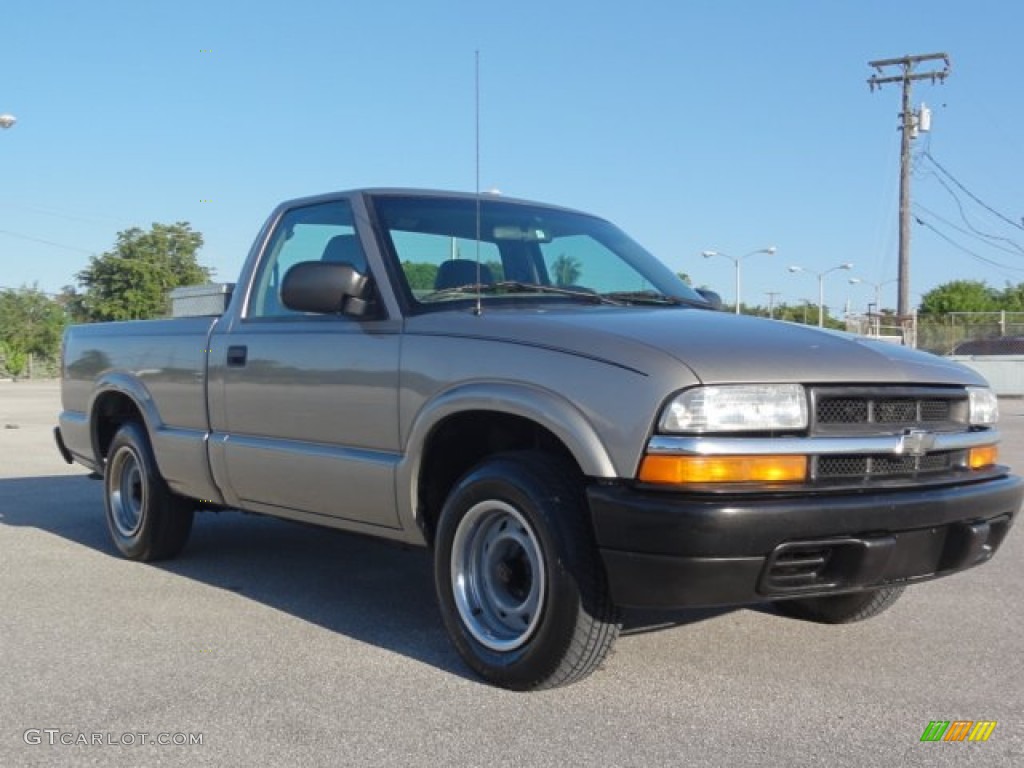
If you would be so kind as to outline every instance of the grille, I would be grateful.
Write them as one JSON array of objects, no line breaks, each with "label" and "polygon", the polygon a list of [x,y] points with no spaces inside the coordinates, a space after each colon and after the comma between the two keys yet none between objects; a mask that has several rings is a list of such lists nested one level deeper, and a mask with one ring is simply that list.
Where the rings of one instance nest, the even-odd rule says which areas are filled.
[{"label": "grille", "polygon": [[949,451],[920,456],[862,455],[828,456],[820,456],[815,459],[814,476],[818,481],[837,480],[848,480],[852,478],[862,478],[867,481],[878,479],[896,477],[915,477],[929,474],[950,472],[965,465],[966,461],[965,451]]},{"label": "grille", "polygon": [[865,456],[840,456],[836,457],[824,456],[817,459],[817,470],[815,474],[819,479],[844,478],[864,476],[868,473],[869,457]]},{"label": "grille", "polygon": [[[942,434],[969,430],[969,405],[966,391],[961,387],[885,386],[819,386],[811,389],[812,415],[810,434],[836,437],[894,436],[913,429]],[[939,482],[958,475],[966,465],[966,451],[935,452],[924,456],[873,454],[823,455],[812,458],[811,471],[812,482],[832,486],[861,486],[879,483],[887,486]]]},{"label": "grille", "polygon": [[832,399],[826,399],[818,403],[816,413],[816,421],[820,424],[853,424],[866,423],[869,419],[869,401],[860,399],[846,398],[836,398]]},{"label": "grille", "polygon": [[814,585],[821,580],[832,556],[832,550],[828,548],[796,548],[777,553],[765,574],[764,580],[770,591],[786,591]]},{"label": "grille", "polygon": [[963,389],[888,388],[821,388],[814,389],[814,424],[811,431],[832,434],[862,434],[867,433],[892,434],[894,430],[909,428],[921,428],[933,430],[961,430],[967,425],[968,407],[966,395]]},{"label": "grille", "polygon": [[920,403],[920,417],[923,422],[937,422],[946,421],[951,418],[952,404],[949,400],[922,400]]},{"label": "grille", "polygon": [[874,420],[879,423],[902,423],[919,421],[916,401],[908,399],[894,399],[892,400],[878,400],[874,402]]}]

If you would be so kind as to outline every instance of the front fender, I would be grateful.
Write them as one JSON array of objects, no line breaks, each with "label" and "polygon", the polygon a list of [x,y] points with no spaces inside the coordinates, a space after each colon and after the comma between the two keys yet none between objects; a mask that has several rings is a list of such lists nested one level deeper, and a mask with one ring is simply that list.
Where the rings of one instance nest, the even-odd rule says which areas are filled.
[{"label": "front fender", "polygon": [[525,418],[547,429],[565,445],[587,477],[615,478],[617,474],[609,452],[595,429],[578,407],[565,397],[544,388],[520,383],[481,381],[457,385],[440,393],[425,403],[416,415],[404,441],[405,454],[397,469],[398,509],[401,520],[416,524],[416,496],[422,460],[422,449],[436,426],[451,416],[468,411],[485,411],[498,412]]}]

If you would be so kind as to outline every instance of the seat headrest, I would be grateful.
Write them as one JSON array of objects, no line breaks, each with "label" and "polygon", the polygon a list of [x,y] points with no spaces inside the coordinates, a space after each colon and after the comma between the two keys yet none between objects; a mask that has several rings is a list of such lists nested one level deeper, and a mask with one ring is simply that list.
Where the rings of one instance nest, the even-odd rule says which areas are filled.
[{"label": "seat headrest", "polygon": [[321,259],[322,262],[342,263],[346,262],[361,271],[365,260],[357,237],[353,234],[347,234],[333,236],[325,246]]},{"label": "seat headrest", "polygon": [[[478,265],[476,261],[468,259],[453,259],[442,262],[439,266],[435,281],[435,290],[474,284],[478,281]],[[492,272],[486,264],[480,263],[479,268],[479,282],[483,284],[490,284],[494,282]]]}]

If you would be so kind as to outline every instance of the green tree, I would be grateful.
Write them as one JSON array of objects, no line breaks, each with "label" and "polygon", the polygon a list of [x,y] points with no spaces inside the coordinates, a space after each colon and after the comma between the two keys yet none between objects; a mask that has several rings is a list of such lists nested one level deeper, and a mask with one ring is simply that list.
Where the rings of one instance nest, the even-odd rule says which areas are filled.
[{"label": "green tree", "polygon": [[491,261],[484,262],[490,271],[492,277],[495,282],[500,282],[504,280],[504,266],[500,260],[489,260]]},{"label": "green tree", "polygon": [[187,221],[169,225],[154,223],[149,231],[133,228],[119,232],[114,249],[91,258],[89,266],[77,274],[76,278],[85,291],[80,296],[80,310],[86,319],[96,321],[154,318],[168,314],[169,308],[169,291],[176,287],[209,282],[212,270],[199,265],[196,254],[204,242],[201,233],[192,230]]},{"label": "green tree", "polygon": [[75,323],[87,322],[89,318],[84,308],[84,295],[78,292],[74,286],[66,285],[62,287],[60,294],[55,297],[55,301],[62,307],[70,322]]},{"label": "green tree", "polygon": [[582,265],[579,259],[565,254],[561,254],[552,262],[551,267],[552,275],[557,285],[566,286],[576,284],[582,272]]},{"label": "green tree", "polygon": [[[777,304],[772,308],[771,317],[777,320],[783,320],[795,323],[816,326],[818,315],[817,305],[807,302],[799,304],[791,304],[783,303]],[[823,319],[824,327],[839,330],[845,329],[845,322],[840,318],[831,316],[826,306]],[[759,305],[755,306],[750,306],[743,304],[743,314],[765,317],[769,317],[768,307]]]},{"label": "green tree", "polygon": [[923,295],[920,307],[921,314],[941,314],[953,312],[980,312],[997,311],[1002,308],[998,292],[982,281],[968,280],[956,280],[940,285]]},{"label": "green tree", "polygon": [[999,294],[998,298],[1001,309],[1005,309],[1006,311],[1019,312],[1024,311],[1024,283],[1014,285],[1007,283],[1004,288]]},{"label": "green tree", "polygon": [[0,362],[2,362],[2,367],[15,381],[24,372],[27,367],[28,361],[28,354],[20,347],[5,341],[0,341]]},{"label": "green tree", "polygon": [[438,269],[437,265],[426,263],[403,261],[402,268],[411,291],[428,291],[433,289],[435,284]]},{"label": "green tree", "polygon": [[17,376],[21,371],[14,371],[11,366],[18,361],[27,361],[28,354],[52,361],[58,357],[63,331],[67,323],[67,316],[61,304],[48,296],[34,285],[17,289],[7,289],[0,291],[0,338],[8,371]]}]

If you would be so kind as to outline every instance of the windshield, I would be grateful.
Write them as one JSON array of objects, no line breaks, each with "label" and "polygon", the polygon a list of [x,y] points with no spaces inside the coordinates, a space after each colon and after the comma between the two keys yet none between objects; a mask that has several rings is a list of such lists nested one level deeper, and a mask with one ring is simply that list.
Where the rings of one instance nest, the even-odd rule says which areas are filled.
[{"label": "windshield", "polygon": [[706,301],[648,252],[607,221],[579,213],[488,198],[479,200],[479,220],[475,199],[381,195],[374,198],[374,210],[400,264],[408,298],[420,308],[474,298],[479,291],[486,302],[533,300],[623,305],[634,304],[692,304],[707,307]]}]

